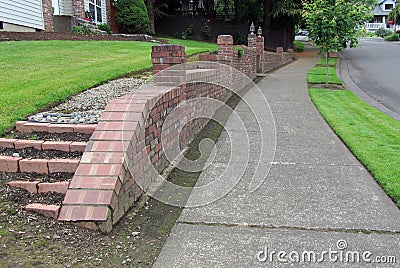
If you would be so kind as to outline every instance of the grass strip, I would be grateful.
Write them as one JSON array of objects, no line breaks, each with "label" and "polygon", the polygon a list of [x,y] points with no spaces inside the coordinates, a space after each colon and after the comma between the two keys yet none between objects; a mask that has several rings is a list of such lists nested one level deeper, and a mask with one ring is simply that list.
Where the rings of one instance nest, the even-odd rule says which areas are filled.
[{"label": "grass strip", "polygon": [[400,123],[392,118],[363,102],[351,92],[347,90],[337,90],[317,89],[311,88],[309,91],[311,98],[318,110],[336,133],[345,143],[353,153],[363,164],[386,192],[395,202],[400,207]]}]

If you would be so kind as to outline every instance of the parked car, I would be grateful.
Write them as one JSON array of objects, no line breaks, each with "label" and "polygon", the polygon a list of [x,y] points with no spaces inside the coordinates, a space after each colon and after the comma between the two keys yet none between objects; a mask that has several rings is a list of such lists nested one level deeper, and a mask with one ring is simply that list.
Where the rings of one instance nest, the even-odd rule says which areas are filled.
[{"label": "parked car", "polygon": [[307,30],[299,29],[298,33],[296,34],[299,36],[308,36],[309,32]]}]

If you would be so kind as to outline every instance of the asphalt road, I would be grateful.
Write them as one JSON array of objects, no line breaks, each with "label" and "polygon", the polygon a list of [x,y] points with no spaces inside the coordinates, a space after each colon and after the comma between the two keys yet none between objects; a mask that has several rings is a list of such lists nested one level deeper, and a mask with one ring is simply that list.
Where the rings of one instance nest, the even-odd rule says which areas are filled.
[{"label": "asphalt road", "polygon": [[361,47],[358,48],[346,49],[342,55],[339,71],[339,74],[346,87],[351,90],[363,100],[398,120],[400,120],[400,42],[386,42],[381,39],[360,39]]}]

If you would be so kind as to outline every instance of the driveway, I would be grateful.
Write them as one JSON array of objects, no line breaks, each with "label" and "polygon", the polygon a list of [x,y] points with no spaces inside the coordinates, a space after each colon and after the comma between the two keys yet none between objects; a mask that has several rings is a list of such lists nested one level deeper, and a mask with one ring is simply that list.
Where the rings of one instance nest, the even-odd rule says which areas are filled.
[{"label": "driveway", "polygon": [[387,42],[382,39],[360,39],[361,47],[357,48],[347,49],[342,53],[341,61],[339,69],[339,76],[347,88],[351,90],[362,99],[368,103],[396,119],[400,121],[400,42]]}]

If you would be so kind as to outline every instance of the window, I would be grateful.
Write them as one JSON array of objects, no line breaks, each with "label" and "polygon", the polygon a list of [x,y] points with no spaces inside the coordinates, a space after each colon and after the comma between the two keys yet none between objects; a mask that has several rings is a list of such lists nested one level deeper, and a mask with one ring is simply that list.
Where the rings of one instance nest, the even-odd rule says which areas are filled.
[{"label": "window", "polygon": [[392,10],[393,8],[393,4],[385,4],[385,10]]},{"label": "window", "polygon": [[102,5],[101,5],[102,0],[89,0],[89,10],[91,15],[91,19],[97,22],[101,23],[102,21]]}]

